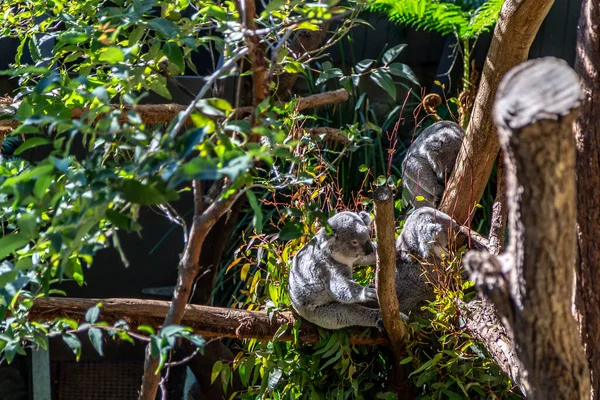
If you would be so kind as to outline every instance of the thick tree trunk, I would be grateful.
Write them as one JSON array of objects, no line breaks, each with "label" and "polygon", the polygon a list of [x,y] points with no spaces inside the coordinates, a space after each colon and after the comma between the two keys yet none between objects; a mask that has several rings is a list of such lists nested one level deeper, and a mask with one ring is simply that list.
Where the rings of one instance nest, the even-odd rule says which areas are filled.
[{"label": "thick tree trunk", "polygon": [[[180,323],[193,328],[195,333],[199,334],[206,338],[235,338],[240,339],[255,338],[261,340],[273,340],[274,336],[283,325],[288,325],[288,330],[276,339],[280,341],[293,341],[294,337],[291,331],[296,320],[290,312],[279,313],[271,317],[262,311],[253,311],[188,304],[185,308],[185,313]],[[160,328],[164,322],[164,317],[169,310],[170,302],[156,300],[115,298],[109,299],[59,298],[40,298],[35,301],[29,316],[30,320],[43,320],[50,321],[58,317],[65,317],[83,322],[87,310],[101,302],[101,319],[110,323],[123,319],[127,321],[133,329],[137,326],[142,324]],[[384,334],[368,335],[363,335],[364,329],[356,328],[348,343],[360,345],[374,345],[389,344],[388,338]],[[318,327],[303,320],[298,339],[306,343],[317,343],[320,339]]]},{"label": "thick tree trunk", "polygon": [[587,362],[571,311],[573,295],[574,262],[576,254],[575,151],[572,128],[581,94],[577,75],[565,62],[550,57],[523,63],[509,72],[500,84],[494,107],[494,120],[498,127],[502,148],[505,153],[510,237],[507,251],[498,257],[485,252],[471,252],[466,255],[464,261],[476,284],[493,302],[512,334],[518,356],[522,363],[527,379],[527,396],[532,399],[584,399],[590,396],[590,383]]},{"label": "thick tree trunk", "polygon": [[553,2],[548,0],[506,0],[502,8],[486,60],[466,135],[453,172],[451,176],[439,209],[450,215],[461,224],[468,225],[473,208],[480,200],[487,183],[499,150],[499,143],[492,120],[492,105],[498,83],[508,70],[527,59],[530,47],[539,29]]},{"label": "thick tree trunk", "polygon": [[579,257],[576,267],[577,276],[576,305],[581,327],[582,338],[585,345],[591,372],[593,398],[598,398],[600,391],[600,255],[600,84],[600,3],[596,0],[583,0],[578,28],[578,39],[575,69],[580,76],[584,97],[579,116],[576,121],[574,130],[577,156],[577,211]]}]

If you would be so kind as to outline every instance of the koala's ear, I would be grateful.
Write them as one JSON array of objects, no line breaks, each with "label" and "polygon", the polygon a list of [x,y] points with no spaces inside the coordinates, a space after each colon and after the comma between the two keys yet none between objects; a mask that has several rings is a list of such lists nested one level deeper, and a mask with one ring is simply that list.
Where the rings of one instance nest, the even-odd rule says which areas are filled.
[{"label": "koala's ear", "polygon": [[373,221],[373,220],[369,214],[367,212],[361,211],[359,214],[359,216],[364,223],[367,227],[370,227]]}]

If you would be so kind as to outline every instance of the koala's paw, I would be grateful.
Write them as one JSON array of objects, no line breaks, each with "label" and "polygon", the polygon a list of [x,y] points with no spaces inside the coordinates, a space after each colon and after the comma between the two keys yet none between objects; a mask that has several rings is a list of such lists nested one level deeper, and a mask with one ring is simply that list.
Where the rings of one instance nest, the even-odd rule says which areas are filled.
[{"label": "koala's paw", "polygon": [[383,322],[384,321],[380,318],[378,318],[375,325],[379,332],[385,332],[385,328]]},{"label": "koala's paw", "polygon": [[404,322],[408,322],[409,321],[409,317],[405,314],[401,312],[400,313],[400,317]]},{"label": "koala's paw", "polygon": [[362,299],[363,302],[373,301],[373,300],[377,301],[377,295],[375,287],[372,285],[363,288]]}]

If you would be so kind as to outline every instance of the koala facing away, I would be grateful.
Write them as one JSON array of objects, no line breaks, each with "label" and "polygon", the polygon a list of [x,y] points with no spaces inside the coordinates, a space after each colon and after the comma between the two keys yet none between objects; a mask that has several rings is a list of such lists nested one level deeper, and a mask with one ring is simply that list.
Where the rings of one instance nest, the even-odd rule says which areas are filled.
[{"label": "koala facing away", "polygon": [[289,275],[289,293],[292,306],[300,316],[317,325],[329,329],[336,329],[351,326],[379,326],[380,316],[379,309],[364,306],[377,300],[375,288],[371,287],[364,287],[352,279],[353,265],[374,263],[376,258],[376,247],[371,241],[369,231],[372,220],[367,213],[340,212],[327,220],[334,233],[328,236],[323,228],[295,255]]},{"label": "koala facing away", "polygon": [[[449,121],[439,121],[428,127],[416,138],[408,151],[402,166],[403,182],[403,197],[416,208],[427,206],[436,208],[444,192],[446,181],[454,168],[457,156],[461,146],[464,135],[463,129],[456,123]],[[425,199],[421,201],[415,200],[417,196],[421,196]]]}]

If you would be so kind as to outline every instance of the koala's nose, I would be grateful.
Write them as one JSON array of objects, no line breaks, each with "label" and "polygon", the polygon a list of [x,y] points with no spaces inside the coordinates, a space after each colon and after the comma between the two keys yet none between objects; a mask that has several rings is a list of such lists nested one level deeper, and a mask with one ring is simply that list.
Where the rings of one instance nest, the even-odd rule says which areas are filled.
[{"label": "koala's nose", "polygon": [[374,250],[373,247],[373,246],[370,240],[367,240],[365,243],[365,254],[368,255],[372,254]]}]

